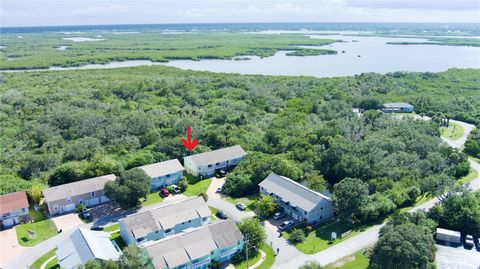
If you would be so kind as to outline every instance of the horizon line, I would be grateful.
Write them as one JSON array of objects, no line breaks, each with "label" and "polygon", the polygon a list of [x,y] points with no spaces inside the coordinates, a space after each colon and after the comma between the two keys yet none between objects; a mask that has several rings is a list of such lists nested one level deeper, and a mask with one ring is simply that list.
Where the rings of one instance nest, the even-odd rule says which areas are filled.
[{"label": "horizon line", "polygon": [[56,27],[74,27],[97,26],[140,26],[145,25],[143,26],[152,25],[150,26],[159,25],[191,25],[198,24],[196,25],[217,24],[278,24],[320,24],[324,23],[339,24],[356,24],[354,23],[363,24],[479,24],[480,26],[480,22],[373,22],[375,21],[367,22],[352,21],[336,22],[326,21],[310,22],[306,22],[298,21],[296,22],[187,22],[155,23],[131,23],[109,24],[76,24],[54,25],[34,25],[12,26],[2,26],[0,23],[0,29],[15,28],[27,28]]}]

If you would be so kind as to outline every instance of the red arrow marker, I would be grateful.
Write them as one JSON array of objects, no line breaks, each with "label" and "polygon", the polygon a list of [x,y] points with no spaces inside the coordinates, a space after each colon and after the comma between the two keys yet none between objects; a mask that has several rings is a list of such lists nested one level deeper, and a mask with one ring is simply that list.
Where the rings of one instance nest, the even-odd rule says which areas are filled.
[{"label": "red arrow marker", "polygon": [[195,140],[191,140],[191,128],[189,125],[187,128],[187,139],[186,141],[183,137],[181,140],[181,141],[185,147],[187,149],[191,151],[194,150],[194,149],[198,144],[199,143],[198,140],[194,139]]}]

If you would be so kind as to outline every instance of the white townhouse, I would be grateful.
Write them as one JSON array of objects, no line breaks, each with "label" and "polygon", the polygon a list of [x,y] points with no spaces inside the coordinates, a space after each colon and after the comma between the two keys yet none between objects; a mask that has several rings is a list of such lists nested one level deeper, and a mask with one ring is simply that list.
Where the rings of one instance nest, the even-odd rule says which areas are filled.
[{"label": "white townhouse", "polygon": [[176,159],[165,161],[152,164],[145,165],[138,168],[143,170],[146,174],[152,178],[151,187],[151,191],[155,191],[159,189],[173,184],[177,184],[183,175],[184,169],[180,162]]},{"label": "white townhouse", "polygon": [[247,154],[241,146],[236,145],[234,146],[220,149],[212,151],[188,156],[184,157],[184,165],[187,172],[195,176],[210,177],[214,175],[216,171],[220,170],[224,170],[232,167],[238,164],[241,160],[245,159]]},{"label": "white townhouse", "polygon": [[326,220],[334,216],[334,206],[331,198],[318,192],[311,190],[299,183],[289,178],[272,173],[259,184],[261,194],[266,195],[270,195],[276,198],[277,203],[283,210],[287,214],[296,220],[305,221],[309,224],[316,223]]},{"label": "white townhouse", "polygon": [[2,228],[6,227],[10,227],[20,223],[20,217],[23,215],[28,215],[29,213],[28,209],[29,205],[25,191],[19,191],[21,192],[16,192],[3,195],[0,196],[0,225]]}]

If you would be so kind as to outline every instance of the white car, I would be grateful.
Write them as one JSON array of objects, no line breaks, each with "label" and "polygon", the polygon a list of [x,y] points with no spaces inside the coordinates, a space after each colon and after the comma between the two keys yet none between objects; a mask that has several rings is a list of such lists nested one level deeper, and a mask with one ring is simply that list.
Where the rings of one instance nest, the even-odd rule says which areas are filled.
[{"label": "white car", "polygon": [[172,188],[174,193],[177,194],[181,193],[181,189],[176,185],[171,185]]},{"label": "white car", "polygon": [[244,203],[240,202],[236,204],[236,206],[239,210],[244,211],[248,208],[247,207]]},{"label": "white car", "polygon": [[283,222],[283,223],[279,225],[279,229],[283,231],[284,230],[286,230],[293,226],[294,222],[292,221],[287,221]]},{"label": "white car", "polygon": [[474,239],[472,235],[466,235],[465,240],[465,246],[469,247],[473,247],[475,246],[474,241]]},{"label": "white car", "polygon": [[278,220],[284,217],[285,215],[285,213],[283,212],[277,212],[273,215],[273,219],[276,220]]}]

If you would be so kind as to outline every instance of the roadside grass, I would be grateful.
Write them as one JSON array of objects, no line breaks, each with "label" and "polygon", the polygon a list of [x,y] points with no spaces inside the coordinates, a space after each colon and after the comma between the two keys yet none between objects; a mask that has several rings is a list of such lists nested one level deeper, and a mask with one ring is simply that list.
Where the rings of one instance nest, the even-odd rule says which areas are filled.
[{"label": "roadside grass", "polygon": [[[266,244],[265,243],[260,246],[261,250],[265,252],[266,256],[264,261],[257,267],[256,268],[262,269],[266,269],[271,268],[275,260],[275,254],[272,248]],[[261,253],[259,251],[255,257],[251,257],[249,260],[249,267],[250,267],[259,261],[261,257]],[[245,269],[246,267],[246,261],[243,259],[242,261],[232,264],[234,265],[236,269]]]},{"label": "roadside grass", "polygon": [[357,252],[352,255],[345,257],[327,265],[325,268],[328,269],[333,269],[337,268],[346,269],[367,269],[369,265],[369,258],[366,254],[366,250],[365,249]]},{"label": "roadside grass", "polygon": [[251,195],[246,197],[234,198],[235,197],[226,196],[222,195],[222,198],[228,202],[229,202],[235,205],[240,202],[244,203],[247,207],[247,211],[254,211],[256,208],[256,203],[258,199],[258,194],[254,194],[256,195]]},{"label": "roadside grass", "polygon": [[215,216],[218,212],[219,210],[216,208],[209,206],[209,207],[211,211],[213,216]]},{"label": "roadside grass", "polygon": [[[306,254],[313,254],[321,251],[326,249],[347,239],[357,234],[366,230],[372,226],[376,224],[380,223],[384,220],[379,221],[381,222],[374,222],[358,226],[353,226],[349,225],[346,221],[336,221],[328,223],[320,227],[309,232],[308,231],[305,226],[300,226],[305,232],[306,236],[305,240],[301,243],[294,245],[298,250]],[[290,235],[290,231],[288,232],[283,232],[283,236],[287,241]],[[337,236],[337,239],[331,241],[331,236],[332,232],[336,232]],[[340,236],[348,231],[349,233],[343,237]]]},{"label": "roadside grass", "polygon": [[[26,247],[30,247],[35,245],[41,242],[58,234],[58,230],[54,223],[51,219],[47,219],[38,222],[22,224],[23,225],[16,226],[17,239],[20,245]],[[31,239],[28,232],[29,230],[35,233],[35,236]]]},{"label": "roadside grass", "polygon": [[126,243],[124,241],[121,236],[120,231],[118,231],[111,234],[110,240],[115,241],[118,246],[122,251],[125,246],[126,248]]},{"label": "roadside grass", "polygon": [[[424,203],[430,200],[435,198],[434,196],[430,196],[430,195],[425,194],[417,197],[415,202],[413,205],[405,207],[399,209],[397,210],[401,213],[406,212],[411,209]],[[393,214],[386,218],[387,220],[390,219],[391,216],[393,216]]]},{"label": "roadside grass", "polygon": [[111,232],[116,231],[120,229],[119,223],[111,225],[105,227],[103,230],[105,232]]},{"label": "roadside grass", "polygon": [[187,175],[187,177],[189,184],[187,188],[183,193],[184,195],[189,196],[198,196],[201,192],[206,193],[211,183],[211,179],[200,179],[200,178],[189,175]]},{"label": "roadside grass", "polygon": [[159,192],[153,192],[147,195],[147,200],[142,201],[142,206],[147,206],[162,202],[163,200]]},{"label": "roadside grass", "polygon": [[463,135],[464,131],[464,128],[460,125],[456,123],[450,122],[449,125],[451,126],[447,127],[442,127],[440,128],[441,136],[442,136],[449,139],[456,140],[460,139]]},{"label": "roadside grass", "polygon": [[49,261],[45,267],[45,269],[59,269],[60,267],[58,263],[58,260],[59,259],[56,258],[52,259],[50,262]]},{"label": "roadside grass", "polygon": [[478,177],[478,173],[475,169],[471,168],[469,174],[457,180],[456,184],[461,185],[468,183],[474,179]]},{"label": "roadside grass", "polygon": [[[56,253],[55,253],[57,249],[56,248],[48,252],[35,261],[30,267],[30,269],[39,269],[43,263],[45,263],[47,260],[56,255]],[[56,260],[55,258],[54,260]],[[58,261],[57,262],[58,264]]]}]

